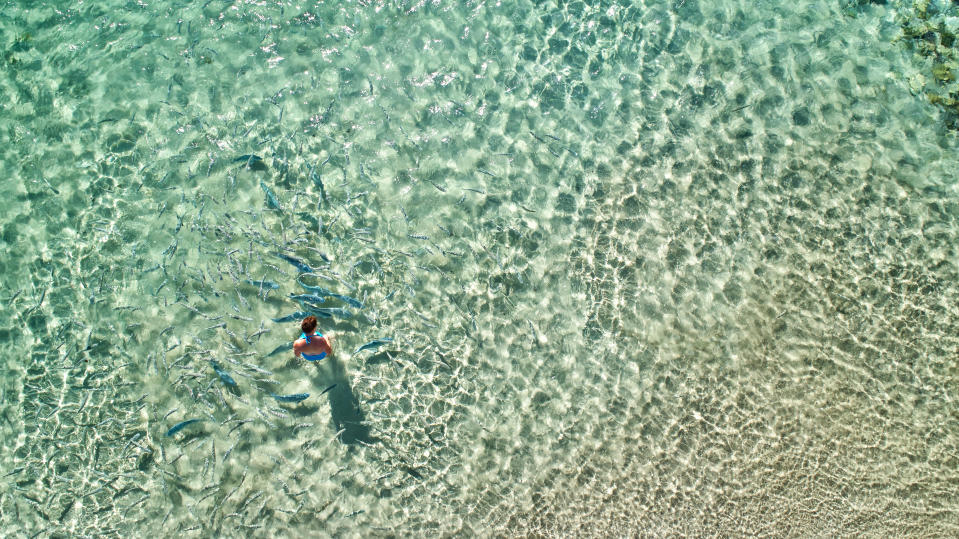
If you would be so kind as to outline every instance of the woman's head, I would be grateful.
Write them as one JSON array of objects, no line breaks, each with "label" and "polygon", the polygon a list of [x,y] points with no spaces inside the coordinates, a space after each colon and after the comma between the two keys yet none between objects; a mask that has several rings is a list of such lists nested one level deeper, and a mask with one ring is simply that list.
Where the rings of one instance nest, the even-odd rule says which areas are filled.
[{"label": "woman's head", "polygon": [[308,334],[312,333],[316,329],[317,323],[317,318],[311,315],[307,317],[302,321],[301,325],[301,329],[304,333]]}]

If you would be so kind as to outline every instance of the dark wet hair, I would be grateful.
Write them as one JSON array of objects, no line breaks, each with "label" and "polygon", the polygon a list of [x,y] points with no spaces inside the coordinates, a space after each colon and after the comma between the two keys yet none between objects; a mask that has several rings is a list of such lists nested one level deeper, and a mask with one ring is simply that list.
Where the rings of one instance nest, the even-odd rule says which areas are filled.
[{"label": "dark wet hair", "polygon": [[313,332],[317,325],[317,318],[311,315],[307,317],[302,321],[301,325],[301,329],[304,333],[308,334]]}]

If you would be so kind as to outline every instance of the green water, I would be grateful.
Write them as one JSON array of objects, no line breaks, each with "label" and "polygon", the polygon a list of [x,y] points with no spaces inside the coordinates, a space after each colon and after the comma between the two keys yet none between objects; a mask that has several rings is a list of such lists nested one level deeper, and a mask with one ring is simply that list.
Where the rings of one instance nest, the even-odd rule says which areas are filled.
[{"label": "green water", "polygon": [[[910,92],[909,79],[929,69],[898,44],[893,7],[867,6],[851,11],[831,1],[682,1],[641,3],[335,2],[78,3],[69,7],[7,2],[0,7],[0,234],[0,437],[0,525],[3,536],[346,536],[955,536],[959,530],[959,433],[956,140],[932,105]],[[271,321],[304,309],[287,296],[305,293],[297,279],[362,302],[362,309],[330,296],[322,306],[350,310],[320,321],[320,332],[334,335],[335,357],[313,365],[273,351],[299,335],[298,323]],[[275,253],[297,257],[315,270],[305,277]],[[299,404],[278,403],[270,394],[311,393]],[[209,365],[213,358],[236,383],[232,388]],[[355,351],[366,342],[393,338],[376,350]],[[169,437],[168,429],[188,419],[201,419]]]}]

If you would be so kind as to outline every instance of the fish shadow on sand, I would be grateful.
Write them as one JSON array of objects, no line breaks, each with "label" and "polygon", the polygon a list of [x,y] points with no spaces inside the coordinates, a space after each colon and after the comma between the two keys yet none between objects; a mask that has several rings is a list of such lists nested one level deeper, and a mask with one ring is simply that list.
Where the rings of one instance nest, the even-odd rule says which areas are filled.
[{"label": "fish shadow on sand", "polygon": [[234,163],[241,163],[242,168],[257,172],[269,171],[269,168],[261,157],[253,154],[247,154],[238,157],[233,160]]},{"label": "fish shadow on sand", "polygon": [[304,405],[300,404],[289,409],[289,413],[294,416],[299,417],[308,417],[314,414],[319,412],[320,408],[318,405]]},{"label": "fish shadow on sand", "polygon": [[329,399],[331,415],[336,429],[343,432],[338,436],[344,444],[354,444],[358,442],[369,444],[375,443],[376,439],[371,436],[369,427],[365,424],[365,416],[359,405],[357,397],[353,394],[350,381],[344,363],[335,357],[327,361],[318,362],[313,381],[315,387],[327,387],[336,384],[325,396]]},{"label": "fish shadow on sand", "polygon": [[387,351],[382,351],[384,352],[375,353],[369,356],[366,360],[366,364],[371,365],[383,363],[388,363],[393,361],[393,356]]}]

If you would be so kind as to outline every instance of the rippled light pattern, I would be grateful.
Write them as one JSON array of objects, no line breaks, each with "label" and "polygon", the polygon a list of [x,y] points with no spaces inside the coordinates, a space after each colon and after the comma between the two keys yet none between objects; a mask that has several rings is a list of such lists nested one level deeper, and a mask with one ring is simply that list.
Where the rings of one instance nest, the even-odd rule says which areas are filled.
[{"label": "rippled light pattern", "polygon": [[[676,0],[661,2],[83,2],[69,6],[8,2],[0,8],[0,418],[0,532],[5,536],[128,536],[143,532],[176,537],[665,536],[929,537],[959,535],[959,325],[957,143],[934,105],[910,92],[909,78],[929,70],[895,40],[901,28],[889,6],[803,0],[797,2]],[[335,359],[307,364],[287,350],[303,310],[323,311],[318,330],[334,337]],[[329,292],[311,305],[288,297]]]}]

